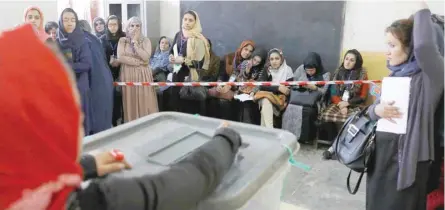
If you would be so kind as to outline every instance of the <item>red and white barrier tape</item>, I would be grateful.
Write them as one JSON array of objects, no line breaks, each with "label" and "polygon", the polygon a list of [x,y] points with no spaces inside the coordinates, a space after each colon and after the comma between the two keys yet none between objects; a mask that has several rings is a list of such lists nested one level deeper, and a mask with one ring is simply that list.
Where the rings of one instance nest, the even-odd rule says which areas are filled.
[{"label": "red and white barrier tape", "polygon": [[226,85],[235,86],[278,86],[282,85],[287,86],[306,85],[310,84],[315,85],[325,85],[330,84],[328,85],[355,84],[359,84],[380,83],[382,80],[350,80],[348,81],[301,81],[279,82],[114,82],[114,86],[162,86],[160,87],[167,86],[180,86],[178,87],[187,86],[194,86],[198,87],[203,86],[222,86]]}]

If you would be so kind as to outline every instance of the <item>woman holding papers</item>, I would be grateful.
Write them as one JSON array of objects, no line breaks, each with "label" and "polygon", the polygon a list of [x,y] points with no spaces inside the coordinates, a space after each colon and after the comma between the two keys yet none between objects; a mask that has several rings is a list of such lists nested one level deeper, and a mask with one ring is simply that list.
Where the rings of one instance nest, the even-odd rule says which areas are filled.
[{"label": "woman holding papers", "polygon": [[373,162],[368,173],[366,210],[392,210],[396,209],[411,210],[419,210],[426,209],[426,199],[429,162],[434,159],[434,135],[433,130],[434,126],[434,113],[444,87],[444,61],[435,42],[435,31],[431,17],[431,13],[425,2],[420,2],[412,19],[397,20],[386,29],[386,41],[388,45],[387,59],[388,67],[391,72],[390,77],[410,77],[409,103],[407,112],[401,112],[397,104],[393,101],[378,101],[373,105],[369,107],[369,116],[373,119],[394,122],[407,114],[407,125],[406,132],[399,134],[377,131],[376,136],[376,147]]},{"label": "woman holding papers", "polygon": [[[180,82],[189,81],[198,82],[202,77],[202,71],[206,71],[209,69],[210,61],[210,55],[209,46],[207,38],[203,36],[201,23],[198,14],[194,11],[188,11],[183,15],[182,24],[182,30],[177,33],[174,38],[170,52],[169,60],[173,65],[174,63],[172,81],[175,82]],[[180,95],[181,87],[170,87],[170,103],[172,107],[172,111],[178,111],[192,114],[196,113],[205,114],[205,101],[198,100],[192,100],[182,99]]]}]

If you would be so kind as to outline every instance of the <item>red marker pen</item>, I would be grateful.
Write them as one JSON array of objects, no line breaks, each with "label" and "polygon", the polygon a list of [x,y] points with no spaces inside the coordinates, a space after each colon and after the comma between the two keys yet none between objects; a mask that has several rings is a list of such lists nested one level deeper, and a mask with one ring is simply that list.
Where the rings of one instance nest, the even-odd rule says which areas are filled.
[{"label": "red marker pen", "polygon": [[124,159],[124,155],[121,151],[117,149],[114,149],[110,151],[110,154],[113,156],[116,161],[123,161]]}]

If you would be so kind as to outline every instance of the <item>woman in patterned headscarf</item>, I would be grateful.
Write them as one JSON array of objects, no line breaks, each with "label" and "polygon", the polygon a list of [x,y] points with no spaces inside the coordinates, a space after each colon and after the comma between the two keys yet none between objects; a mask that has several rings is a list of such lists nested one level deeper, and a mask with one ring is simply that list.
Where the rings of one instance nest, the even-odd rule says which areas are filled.
[{"label": "woman in patterned headscarf", "polygon": [[158,44],[154,53],[151,58],[150,62],[150,66],[153,72],[153,76],[155,79],[155,81],[161,82],[165,82],[169,71],[168,66],[169,68],[169,59],[170,45],[171,45],[169,40],[166,36],[162,36],[159,40]]},{"label": "woman in patterned headscarf", "polygon": [[[359,110],[361,105],[365,102],[368,94],[369,86],[368,84],[349,84],[347,85],[336,85],[330,87],[332,104],[321,114],[321,117],[324,122],[342,123],[353,113]],[[363,67],[363,60],[361,54],[355,49],[351,49],[346,52],[341,66],[334,72],[333,80],[364,80],[368,79],[366,70]]]},{"label": "woman in patterned headscarf", "polygon": [[[240,75],[241,69],[244,69],[243,64],[245,67],[248,63],[243,63],[243,61],[250,59],[251,55],[255,48],[255,43],[251,40],[244,40],[240,45],[236,51],[225,56],[224,57],[224,62],[222,67],[220,73],[218,80],[220,82],[228,82],[226,81],[234,82],[238,79],[241,79]],[[237,87],[233,87],[229,85],[224,86],[220,86],[213,88],[209,91],[209,94],[217,99],[217,103],[212,107],[218,111],[214,112],[215,117],[223,119],[233,120],[238,114],[236,107],[235,108],[236,103],[233,103],[232,100]]]},{"label": "woman in patterned headscarf", "polygon": [[[153,82],[152,72],[148,65],[151,53],[151,43],[149,39],[143,36],[141,32],[142,22],[138,17],[133,17],[129,19],[126,30],[126,37],[120,38],[117,50],[117,58],[121,64],[121,71],[120,73],[121,81],[126,82]],[[123,87],[122,90],[123,102],[124,122],[128,122],[158,111],[157,97],[153,87],[140,86],[138,87]]]}]

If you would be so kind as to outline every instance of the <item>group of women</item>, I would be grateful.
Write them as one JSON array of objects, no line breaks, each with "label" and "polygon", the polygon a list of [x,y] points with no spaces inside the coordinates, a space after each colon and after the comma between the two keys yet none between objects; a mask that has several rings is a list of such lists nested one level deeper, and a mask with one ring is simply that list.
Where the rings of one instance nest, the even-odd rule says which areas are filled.
[{"label": "group of women", "polygon": [[[432,126],[434,122],[434,112],[443,93],[443,58],[438,49],[435,35],[436,31],[431,20],[431,14],[425,2],[420,2],[418,10],[412,18],[396,21],[386,30],[388,47],[388,69],[392,72],[390,76],[411,77],[410,102],[408,113],[400,113],[393,103],[376,101],[368,110],[369,117],[376,120],[383,118],[390,120],[408,114],[408,133],[404,135],[377,132],[373,165],[368,173],[367,196],[367,209],[426,209],[426,190],[429,162],[434,159],[434,132]],[[265,81],[280,82],[296,80],[301,81],[319,81],[332,79],[323,66],[320,57],[317,53],[309,53],[303,64],[294,71],[286,63],[284,52],[276,48],[269,50],[267,54],[250,40],[243,41],[235,52],[224,56],[221,64],[212,51],[210,40],[203,36],[200,22],[197,12],[189,11],[184,14],[182,21],[182,28],[175,36],[171,45],[165,37],[160,40],[155,55],[151,57],[151,42],[141,34],[141,21],[137,18],[131,18],[124,34],[120,28],[121,24],[115,16],[110,17],[105,24],[107,32],[101,38],[108,64],[113,73],[114,80],[120,80],[130,82],[148,82],[167,79],[174,82],[215,80],[220,81]],[[322,113],[317,117],[326,122],[343,122],[349,115],[362,108],[366,98],[369,86],[364,84],[330,86],[322,85],[306,85],[294,87],[278,86],[243,87],[221,86],[209,89],[202,87],[172,87],[165,91],[169,96],[169,110],[193,113],[202,112],[209,113],[206,107],[209,100],[213,101],[220,118],[230,119],[234,116],[241,116],[244,122],[254,122],[254,111],[259,111],[259,124],[266,127],[279,127],[281,122],[290,129],[300,126],[312,126],[303,123],[305,116],[310,116],[308,122],[317,118],[315,113]],[[56,41],[76,75],[77,85],[86,119],[84,125],[88,127],[89,109],[88,100],[90,79],[89,74],[92,65],[90,44],[78,25],[79,21],[74,10],[66,9],[62,12],[57,31]],[[124,118],[126,122],[159,110],[155,90],[151,87],[122,87]],[[367,80],[367,74],[363,67],[363,59],[359,52],[353,49],[345,54],[341,66],[335,71],[332,80]],[[36,33],[43,37],[42,30],[43,14],[37,9],[29,9],[26,14],[26,20],[35,26]],[[234,97],[238,94],[245,94],[252,98],[252,101],[235,102]],[[323,109],[319,102],[327,98],[330,103]],[[300,131],[291,130],[299,136],[304,136]],[[232,104],[238,104],[235,112]],[[443,37],[443,31],[436,33]],[[50,34],[53,28],[47,27]]]},{"label": "group of women", "polygon": [[[159,54],[167,52],[164,45],[161,50],[157,51],[150,63],[151,51],[151,41],[142,35],[141,31],[142,23],[138,17],[133,17],[129,20],[124,33],[122,29],[122,24],[118,17],[111,15],[106,22],[101,18],[94,18],[94,33],[87,21],[79,20],[75,11],[70,8],[63,10],[58,24],[54,22],[49,22],[44,26],[42,11],[36,7],[29,7],[25,13],[25,22],[33,25],[39,37],[60,50],[76,75],[77,87],[81,97],[82,110],[84,114],[84,121],[85,135],[90,135],[118,125],[120,119],[127,122],[158,111],[157,100],[155,90],[151,87],[133,87],[113,88],[112,83],[120,80],[124,81],[143,82],[154,81],[150,65],[158,70],[163,67],[155,64],[161,63]],[[160,41],[165,42],[166,38]]]}]

